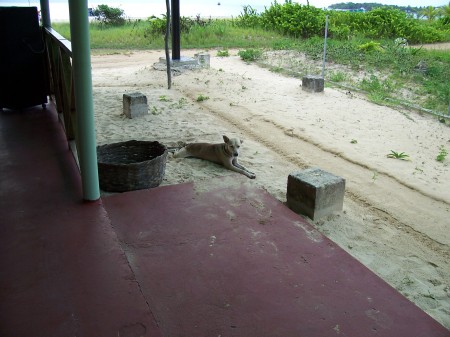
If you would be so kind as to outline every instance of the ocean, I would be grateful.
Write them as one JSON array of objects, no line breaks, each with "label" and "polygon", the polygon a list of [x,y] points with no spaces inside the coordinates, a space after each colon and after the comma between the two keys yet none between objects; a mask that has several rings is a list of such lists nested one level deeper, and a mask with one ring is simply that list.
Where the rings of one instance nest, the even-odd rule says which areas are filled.
[{"label": "ocean", "polygon": [[[238,17],[243,11],[244,4],[249,5],[260,13],[264,11],[265,6],[270,7],[271,1],[267,0],[259,1],[251,0],[244,3],[234,0],[198,0],[192,1],[180,0],[180,16],[194,17],[198,15],[205,18],[212,17]],[[125,1],[110,0],[100,1],[88,1],[88,8],[94,8],[101,4],[106,4],[111,7],[115,7],[123,9],[126,17],[133,19],[138,18],[147,18],[154,15],[159,17],[166,12],[165,1],[160,0],[158,1],[143,0]],[[50,12],[51,21],[69,21],[69,8],[67,0],[49,0]],[[34,6],[40,8],[40,1],[33,0],[9,1],[0,0],[0,6]]]}]

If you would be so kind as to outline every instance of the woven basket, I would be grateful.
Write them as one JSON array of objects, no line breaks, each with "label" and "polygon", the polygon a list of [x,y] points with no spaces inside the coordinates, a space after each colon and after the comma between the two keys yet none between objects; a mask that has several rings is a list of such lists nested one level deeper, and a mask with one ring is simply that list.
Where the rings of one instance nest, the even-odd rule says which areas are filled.
[{"label": "woven basket", "polygon": [[98,146],[97,151],[100,188],[105,191],[114,192],[121,192],[156,187],[160,185],[164,176],[167,154],[166,147],[158,142],[142,141],[131,140],[131,141],[122,142]]}]

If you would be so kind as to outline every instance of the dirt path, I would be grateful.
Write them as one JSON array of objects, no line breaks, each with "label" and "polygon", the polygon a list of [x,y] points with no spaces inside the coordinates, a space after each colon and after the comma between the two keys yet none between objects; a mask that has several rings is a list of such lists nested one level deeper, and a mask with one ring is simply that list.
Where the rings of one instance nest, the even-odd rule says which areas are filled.
[{"label": "dirt path", "polygon": [[[178,141],[201,141],[220,142],[222,133],[245,138],[241,162],[258,175],[254,183],[266,189],[281,201],[285,201],[287,175],[294,171],[312,166],[321,168],[347,179],[344,211],[311,223],[445,326],[450,329],[450,172],[450,158],[440,163],[435,159],[441,145],[450,150],[450,128],[431,117],[404,110],[395,110],[370,103],[357,94],[327,88],[322,94],[310,94],[301,90],[300,80],[285,77],[243,62],[236,56],[224,58],[211,57],[211,69],[187,71],[174,78],[173,90],[167,90],[165,72],[154,70],[151,66],[163,55],[162,51],[132,53],[127,55],[93,56],[94,97],[98,142],[103,143],[131,139],[157,139],[169,145],[176,145]],[[164,184],[206,180],[212,176],[234,175],[213,164],[196,160],[169,159]],[[128,120],[122,114],[122,94],[130,91],[142,91],[149,100],[150,115],[138,119]],[[408,153],[412,160],[406,161],[386,158],[391,150]],[[196,102],[199,95],[208,96],[207,100]],[[194,51],[184,51],[186,56],[194,55]]]},{"label": "dirt path", "polygon": [[[446,50],[450,50],[450,42],[446,42],[442,43],[426,44],[423,45],[424,48],[431,49]],[[421,46],[422,45],[418,45],[414,47],[416,47],[420,48]]]}]

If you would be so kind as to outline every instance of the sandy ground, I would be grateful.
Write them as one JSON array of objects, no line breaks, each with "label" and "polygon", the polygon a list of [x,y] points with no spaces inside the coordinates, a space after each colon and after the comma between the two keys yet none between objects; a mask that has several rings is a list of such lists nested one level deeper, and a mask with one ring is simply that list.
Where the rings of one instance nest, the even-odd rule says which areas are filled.
[{"label": "sandy ground", "polygon": [[[92,57],[96,127],[98,143],[103,144],[132,139],[145,140],[157,140],[169,146],[175,146],[180,142],[221,142],[223,134],[244,139],[240,162],[258,175],[252,182],[265,189],[281,201],[285,202],[287,178],[290,173],[310,167],[318,167],[346,179],[346,191],[343,211],[320,220],[309,222],[445,326],[450,329],[450,154],[443,163],[435,160],[442,145],[450,152],[450,127],[431,116],[372,104],[359,94],[328,88],[322,93],[307,93],[301,89],[301,80],[282,76],[253,64],[246,64],[232,51],[230,57],[216,57],[216,51],[211,51],[211,68],[186,71],[174,77],[172,89],[168,91],[165,71],[155,70],[152,65],[163,55],[163,51],[142,51]],[[169,157],[163,184],[172,184],[190,181],[200,182],[218,176],[231,176],[236,174],[217,165],[195,159],[176,159]],[[149,114],[131,120],[123,115],[123,93],[140,92],[148,96]],[[408,153],[410,161],[387,158],[391,150]],[[182,56],[192,56],[196,51],[183,51]],[[208,96],[207,100],[196,102],[199,95]]]}]

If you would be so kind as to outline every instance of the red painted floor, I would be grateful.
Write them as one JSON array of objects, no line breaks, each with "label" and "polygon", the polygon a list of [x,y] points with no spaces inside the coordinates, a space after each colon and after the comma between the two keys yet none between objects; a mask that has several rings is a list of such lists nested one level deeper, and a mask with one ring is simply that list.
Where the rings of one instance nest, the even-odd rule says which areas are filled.
[{"label": "red painted floor", "polygon": [[232,182],[214,180],[111,195],[98,202],[86,203],[81,202],[80,177],[55,114],[51,106],[47,111],[40,108],[19,112],[3,111],[0,115],[0,336],[140,336],[287,337],[366,336],[419,337],[450,336],[447,330],[267,193],[254,187],[248,179],[238,177]]}]

